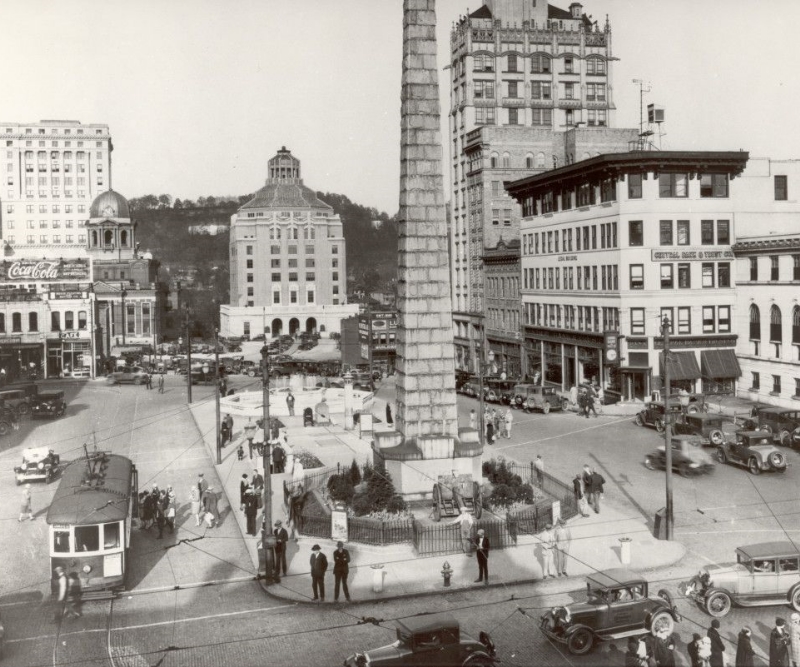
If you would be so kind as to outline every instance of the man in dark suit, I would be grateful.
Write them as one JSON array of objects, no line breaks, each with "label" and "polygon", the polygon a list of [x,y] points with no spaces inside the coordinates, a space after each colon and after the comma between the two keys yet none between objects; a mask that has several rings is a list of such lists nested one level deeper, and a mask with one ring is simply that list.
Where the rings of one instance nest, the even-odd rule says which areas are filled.
[{"label": "man in dark suit", "polygon": [[313,600],[319,600],[324,603],[325,598],[324,579],[328,564],[327,558],[321,551],[321,547],[316,543],[312,548],[312,554],[310,560],[310,568],[312,580]]},{"label": "man in dark suit", "polygon": [[277,520],[274,525],[274,529],[273,533],[275,538],[275,573],[280,574],[281,570],[284,577],[287,573],[286,546],[288,541],[288,534],[285,528],[282,527],[282,520]]},{"label": "man in dark suit", "polygon": [[769,653],[769,663],[770,667],[789,667],[789,651],[790,639],[786,629],[786,624],[783,618],[778,617],[775,622],[775,626],[770,634]]},{"label": "man in dark suit", "polygon": [[482,529],[478,529],[475,541],[477,560],[479,568],[479,577],[476,581],[476,583],[484,581],[485,585],[488,585],[488,560],[490,545],[488,538],[485,535],[485,531]]},{"label": "man in dark suit", "polygon": [[343,542],[339,541],[333,555],[334,563],[333,571],[335,578],[335,592],[334,590],[335,602],[339,599],[340,584],[343,589],[345,597],[348,602],[351,601],[347,583],[347,579],[349,572],[350,555],[348,550],[344,548]]}]

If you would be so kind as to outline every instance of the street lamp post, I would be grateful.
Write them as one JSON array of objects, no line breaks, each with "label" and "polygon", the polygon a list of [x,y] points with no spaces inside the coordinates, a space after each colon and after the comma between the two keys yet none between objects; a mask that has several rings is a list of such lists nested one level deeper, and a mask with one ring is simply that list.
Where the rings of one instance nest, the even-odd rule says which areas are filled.
[{"label": "street lamp post", "polygon": [[185,322],[187,346],[187,391],[188,403],[192,404],[192,367],[191,348],[190,325],[189,311],[187,307],[185,314]]},{"label": "street lamp post", "polygon": [[671,435],[672,431],[669,401],[670,390],[669,357],[669,339],[671,324],[669,318],[664,316],[661,329],[664,343],[664,419],[666,482],[666,514],[665,518],[666,524],[666,540],[673,540],[673,516],[672,461]]},{"label": "street lamp post", "polygon": [[261,348],[262,362],[262,388],[263,410],[262,416],[263,422],[264,443],[262,452],[264,472],[264,492],[263,505],[264,509],[262,529],[262,546],[264,555],[265,567],[264,579],[266,584],[278,583],[279,579],[275,567],[275,556],[274,551],[275,539],[272,533],[272,496],[270,463],[271,457],[270,434],[269,395],[269,365],[268,348],[266,344]]},{"label": "street lamp post", "polygon": [[[485,413],[484,380],[484,364],[483,345],[479,352],[479,413],[479,421],[480,429],[479,440],[482,446],[486,444],[485,440],[486,426],[484,417]],[[487,356],[488,361],[486,365],[491,365],[494,359],[494,352],[490,349]]]},{"label": "street lamp post", "polygon": [[215,358],[215,383],[216,387],[215,398],[216,420],[216,462],[218,466],[222,463],[221,454],[221,421],[220,398],[221,389],[220,385],[219,368],[218,333],[220,332],[215,327],[214,332]]}]

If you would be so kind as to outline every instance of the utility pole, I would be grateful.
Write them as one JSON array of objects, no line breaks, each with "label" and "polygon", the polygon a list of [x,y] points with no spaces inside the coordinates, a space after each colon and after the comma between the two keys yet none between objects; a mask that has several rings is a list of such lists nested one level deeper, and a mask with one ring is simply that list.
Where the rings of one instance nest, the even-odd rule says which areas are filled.
[{"label": "utility pole", "polygon": [[[216,462],[218,466],[222,463],[221,454],[221,421],[220,398],[221,388],[220,384],[219,367],[218,335],[219,331],[215,327],[214,332],[215,360],[215,373],[216,395],[215,405],[216,413]],[[229,435],[232,439],[232,434]]]},{"label": "utility pole", "polygon": [[373,375],[373,343],[372,320],[371,304],[369,296],[367,294],[367,307],[368,329],[368,356],[370,380],[370,386],[374,392],[375,389]]},{"label": "utility pole", "polygon": [[185,322],[187,346],[187,389],[188,403],[192,404],[192,367],[191,348],[190,325],[189,310],[187,305],[185,312]]},{"label": "utility pole", "polygon": [[673,539],[673,503],[672,480],[672,459],[671,436],[672,430],[669,400],[670,392],[669,355],[670,334],[671,322],[666,315],[663,320],[661,329],[664,343],[664,362],[663,366],[664,372],[664,431],[665,439],[666,487],[666,537],[668,541]]},{"label": "utility pole", "polygon": [[262,456],[264,471],[264,485],[262,537],[262,544],[265,562],[265,583],[270,584],[280,582],[275,568],[275,556],[274,552],[275,540],[272,530],[272,497],[270,464],[271,458],[270,435],[269,392],[269,364],[268,349],[266,342],[261,350],[262,360],[262,376],[263,424],[264,442]]}]

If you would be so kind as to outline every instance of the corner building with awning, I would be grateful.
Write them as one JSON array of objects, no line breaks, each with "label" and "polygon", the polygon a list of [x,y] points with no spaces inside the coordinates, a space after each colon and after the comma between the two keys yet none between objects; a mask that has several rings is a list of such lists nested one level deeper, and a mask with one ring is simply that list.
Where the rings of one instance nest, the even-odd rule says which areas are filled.
[{"label": "corner building with awning", "polygon": [[670,350],[666,360],[670,371],[671,391],[734,393],[741,372],[736,356],[737,333],[734,324],[736,305],[734,258],[736,203],[735,191],[750,156],[746,152],[674,151],[649,150],[600,155],[506,184],[505,188],[521,205],[521,299],[527,376],[541,375],[544,382],[565,389],[585,381],[597,381],[607,393],[622,400],[641,400],[662,388],[665,362],[662,322],[670,321]]}]

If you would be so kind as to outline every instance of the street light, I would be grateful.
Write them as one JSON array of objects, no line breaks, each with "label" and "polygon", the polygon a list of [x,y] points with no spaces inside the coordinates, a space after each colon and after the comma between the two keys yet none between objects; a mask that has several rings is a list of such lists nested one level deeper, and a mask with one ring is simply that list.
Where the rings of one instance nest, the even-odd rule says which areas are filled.
[{"label": "street light", "polygon": [[262,458],[264,470],[264,494],[263,503],[264,509],[262,529],[262,545],[265,563],[264,579],[266,584],[278,583],[279,579],[275,567],[275,556],[274,551],[275,539],[272,533],[272,499],[270,461],[271,459],[269,401],[269,364],[268,347],[265,343],[261,349],[262,363],[262,388],[263,410],[262,414],[264,439],[262,454]]},{"label": "street light", "polygon": [[221,421],[220,398],[221,386],[220,388],[219,367],[218,334],[218,329],[214,328],[215,360],[215,383],[216,387],[215,398],[216,420],[216,461],[218,466],[222,463],[221,454]]},{"label": "street light", "polygon": [[666,315],[662,321],[661,331],[664,343],[664,360],[663,364],[664,376],[664,424],[665,446],[665,458],[666,474],[665,478],[666,492],[666,499],[665,534],[668,541],[673,539],[673,502],[672,479],[671,417],[669,403],[670,393],[669,356],[669,335],[672,324]]},{"label": "street light", "polygon": [[[483,385],[484,381],[484,369],[483,350],[482,347],[479,356],[479,409],[480,413],[479,418],[480,429],[479,440],[482,446],[486,445],[485,440],[486,426],[484,418],[485,411],[484,396],[484,389]],[[492,364],[494,360],[494,352],[490,349],[487,356],[487,367],[491,369]]]}]

